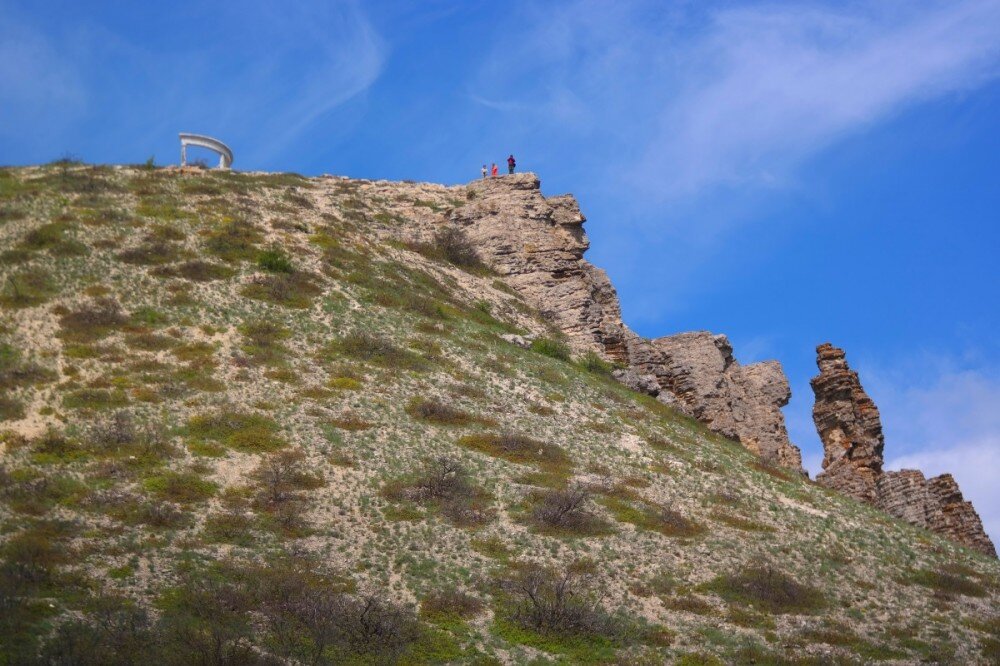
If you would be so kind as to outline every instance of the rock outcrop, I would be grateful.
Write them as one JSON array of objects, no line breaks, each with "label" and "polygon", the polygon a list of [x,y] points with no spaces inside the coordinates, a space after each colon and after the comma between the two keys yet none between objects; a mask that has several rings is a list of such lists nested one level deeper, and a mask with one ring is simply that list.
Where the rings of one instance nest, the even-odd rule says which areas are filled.
[{"label": "rock outcrop", "polygon": [[821,373],[810,381],[816,398],[812,414],[824,449],[823,472],[817,476],[817,482],[869,503],[902,520],[938,533],[996,558],[996,551],[971,503],[966,501],[953,477],[948,473],[927,480],[919,470],[883,471],[884,436],[878,408],[864,390],[857,373],[849,368],[843,350],[825,342],[817,347],[817,364]]},{"label": "rock outcrop", "polygon": [[687,333],[650,340],[642,338],[623,325],[618,295],[605,273],[582,258],[590,243],[582,227],[585,220],[575,199],[570,195],[543,197],[537,176],[529,173],[470,182],[465,203],[451,211],[449,221],[461,227],[476,246],[483,259],[563,333],[576,352],[596,351],[622,368],[615,373],[624,384],[650,394],[707,424],[713,430],[738,441],[768,462],[802,472],[800,452],[789,441],[781,408],[789,401],[790,388],[780,365],[776,360],[742,367],[735,359],[728,338],[705,332]]},{"label": "rock outcrop", "polygon": [[713,430],[738,441],[768,463],[802,472],[801,453],[789,440],[781,408],[788,403],[791,393],[787,379],[777,360],[742,366],[734,359],[732,346],[726,336],[702,331],[663,337],[648,341],[634,339],[630,347],[630,361],[640,372],[655,377],[660,390],[658,398],[706,424]]},{"label": "rock outcrop", "polygon": [[817,347],[817,363],[821,373],[810,381],[816,398],[813,410],[813,418],[824,448],[823,471],[817,477],[817,482],[837,489],[860,500],[875,504],[876,500],[876,483],[882,472],[884,438],[878,409],[862,387],[857,373],[848,367],[843,350],[826,343]]}]

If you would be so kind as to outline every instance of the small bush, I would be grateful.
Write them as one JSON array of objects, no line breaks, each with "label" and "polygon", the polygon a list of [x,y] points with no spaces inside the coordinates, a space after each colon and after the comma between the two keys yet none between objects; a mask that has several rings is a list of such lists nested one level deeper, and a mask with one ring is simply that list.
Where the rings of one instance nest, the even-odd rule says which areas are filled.
[{"label": "small bush", "polygon": [[276,273],[293,273],[294,269],[290,258],[280,249],[275,248],[262,251],[258,254],[257,261],[258,267],[266,271]]},{"label": "small bush", "polygon": [[825,598],[819,590],[799,583],[786,574],[767,564],[755,564],[747,567],[738,573],[720,576],[704,586],[706,590],[717,593],[724,599],[732,603],[747,604],[761,610],[777,614],[813,612],[825,606]]},{"label": "small bush", "polygon": [[238,328],[247,342],[241,346],[242,351],[249,355],[250,362],[254,365],[280,365],[288,349],[280,342],[291,337],[290,330],[271,321],[262,319],[248,322]]},{"label": "small bush", "polygon": [[201,503],[206,501],[214,495],[217,488],[216,484],[190,472],[167,472],[144,479],[143,488],[157,495],[160,499],[181,504]]},{"label": "small bush", "polygon": [[232,220],[225,223],[209,235],[206,245],[209,252],[223,260],[230,263],[256,259],[258,252],[257,245],[262,239],[259,229],[252,224],[243,220]]},{"label": "small bush", "polygon": [[57,289],[51,276],[47,271],[40,269],[28,269],[12,275],[8,275],[0,292],[0,305],[13,308],[33,307],[44,303],[57,293]]},{"label": "small bush", "polygon": [[555,359],[563,361],[570,361],[571,355],[570,349],[564,342],[550,338],[544,337],[539,337],[531,342],[530,349],[536,352]]},{"label": "small bush", "polygon": [[666,536],[683,538],[696,536],[704,532],[704,528],[673,509],[640,499],[636,502],[630,502],[618,497],[609,497],[605,502],[608,507],[614,514],[617,520],[630,523],[641,529],[658,532]]},{"label": "small bush", "polygon": [[0,395],[0,421],[15,420],[23,419],[26,414],[24,405],[20,400],[8,395]]},{"label": "small bush", "polygon": [[484,525],[492,519],[495,513],[490,504],[492,499],[489,493],[475,486],[467,470],[456,460],[446,457],[438,457],[425,462],[423,469],[415,478],[403,480],[388,484],[383,490],[383,495],[395,501],[413,501],[438,512],[458,526],[473,527]]},{"label": "small bush", "polygon": [[301,309],[309,307],[312,302],[312,298],[320,294],[321,290],[310,274],[303,272],[292,272],[255,276],[249,284],[245,285],[241,292],[246,297],[273,303],[287,307]]},{"label": "small bush", "polygon": [[291,449],[275,453],[262,460],[253,475],[261,484],[260,497],[267,504],[276,505],[287,501],[295,496],[296,491],[321,487],[325,484],[322,475],[310,469],[304,452],[300,449]]},{"label": "small bush", "polygon": [[452,622],[456,620],[466,620],[471,619],[483,612],[485,606],[481,599],[458,590],[442,590],[430,594],[422,599],[420,605],[420,615],[434,622]]},{"label": "small bush", "polygon": [[126,324],[128,320],[115,300],[108,298],[100,298],[63,315],[60,319],[61,330],[60,335],[63,339],[75,342],[92,342],[103,338],[110,334],[117,328]]},{"label": "small bush", "polygon": [[609,524],[592,512],[593,498],[589,491],[582,487],[573,487],[565,489],[558,489],[535,491],[529,497],[530,506],[529,521],[539,532],[563,536],[595,536],[611,532]]},{"label": "small bush", "polygon": [[459,445],[516,463],[538,465],[544,468],[566,469],[571,466],[571,461],[563,449],[556,445],[539,441],[507,430],[500,433],[480,433],[464,436],[457,441]]},{"label": "small bush", "polygon": [[414,418],[438,425],[455,425],[460,426],[483,422],[481,418],[432,398],[415,397],[408,402],[406,409],[407,413]]},{"label": "small bush", "polygon": [[537,566],[527,566],[515,569],[512,575],[503,577],[498,581],[500,589],[506,597],[505,607],[501,613],[510,621],[520,627],[544,634],[612,639],[621,639],[624,628],[619,620],[611,616],[601,607],[599,596],[590,590],[591,570],[585,566],[571,566],[563,571]]},{"label": "small bush", "polygon": [[438,231],[434,236],[432,243],[414,245],[413,249],[431,259],[445,261],[463,269],[479,272],[485,271],[485,267],[478,253],[464,232],[457,227],[449,226]]},{"label": "small bush", "polygon": [[365,332],[356,332],[345,336],[331,345],[330,351],[344,355],[354,359],[382,367],[417,370],[425,369],[428,363],[417,355],[410,351],[401,349],[386,338]]},{"label": "small bush", "polygon": [[179,256],[177,245],[159,240],[152,240],[119,253],[116,258],[126,263],[136,265],[159,266],[174,261]]},{"label": "small bush", "polygon": [[68,409],[95,410],[111,409],[128,405],[128,398],[125,393],[119,390],[113,390],[90,388],[83,388],[68,393],[63,397],[62,404]]},{"label": "small bush", "polygon": [[587,371],[601,376],[610,377],[614,368],[612,364],[605,360],[599,355],[592,351],[588,351],[580,360],[580,366]]},{"label": "small bush", "polygon": [[965,576],[955,574],[944,571],[922,570],[913,573],[909,578],[910,582],[930,588],[947,595],[960,595],[974,597],[983,597],[987,595],[987,590],[982,584]]},{"label": "small bush", "polygon": [[197,282],[208,282],[228,278],[235,274],[233,270],[224,266],[202,260],[192,260],[170,267],[163,267],[155,270],[154,274],[166,277],[178,277]]}]

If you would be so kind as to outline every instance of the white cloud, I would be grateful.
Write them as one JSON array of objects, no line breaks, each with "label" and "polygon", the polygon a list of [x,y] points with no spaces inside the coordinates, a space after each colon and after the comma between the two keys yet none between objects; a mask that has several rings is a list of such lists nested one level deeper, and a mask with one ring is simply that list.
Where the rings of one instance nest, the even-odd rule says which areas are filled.
[{"label": "white cloud", "polygon": [[664,107],[659,128],[636,173],[667,170],[677,175],[666,194],[690,194],[717,185],[773,186],[782,182],[796,162],[847,134],[884,119],[908,105],[938,95],[975,86],[997,72],[997,57],[1000,52],[1000,2],[972,0],[942,4],[922,3],[918,7],[873,14],[854,5],[845,10],[795,6],[769,6],[721,11],[710,19],[705,36],[691,44],[684,56],[685,76],[678,95]]}]

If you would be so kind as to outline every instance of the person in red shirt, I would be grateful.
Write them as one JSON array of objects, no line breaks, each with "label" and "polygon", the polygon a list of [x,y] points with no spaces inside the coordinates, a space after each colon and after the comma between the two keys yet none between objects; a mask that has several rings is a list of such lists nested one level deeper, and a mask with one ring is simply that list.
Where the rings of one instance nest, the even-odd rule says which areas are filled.
[{"label": "person in red shirt", "polygon": [[508,169],[509,174],[513,174],[516,166],[516,162],[514,157],[511,153],[507,159]]},{"label": "person in red shirt", "polygon": [[497,177],[498,175],[498,168],[495,162],[494,164],[493,162],[491,172],[492,177]]}]

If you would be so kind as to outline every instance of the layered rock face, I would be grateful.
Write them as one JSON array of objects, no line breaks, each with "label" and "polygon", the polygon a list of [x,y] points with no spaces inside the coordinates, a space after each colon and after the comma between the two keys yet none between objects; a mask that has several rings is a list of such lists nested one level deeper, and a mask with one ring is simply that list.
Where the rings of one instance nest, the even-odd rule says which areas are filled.
[{"label": "layered rock face", "polygon": [[625,328],[622,322],[618,297],[606,274],[582,258],[590,243],[581,225],[585,220],[575,199],[569,195],[544,198],[540,191],[540,181],[534,174],[526,173],[473,182],[469,187],[472,199],[451,213],[451,220],[461,226],[487,263],[497,271],[557,328],[565,333],[572,347],[577,351],[596,349],[615,361],[625,363]]},{"label": "layered rock face", "polygon": [[823,472],[817,476],[817,482],[869,503],[902,520],[941,534],[979,551],[996,557],[996,550],[983,528],[980,518],[970,502],[965,501],[957,484],[949,473],[927,480],[919,470],[882,471],[884,438],[878,409],[862,387],[857,373],[848,367],[844,351],[825,342],[817,347],[817,364],[821,373],[810,381],[816,398],[813,417],[824,448]]},{"label": "layered rock face", "polygon": [[769,462],[802,472],[800,451],[789,442],[781,409],[789,400],[790,390],[780,365],[775,361],[745,366],[737,364],[728,339],[706,332],[686,333],[646,341],[623,325],[618,297],[606,274],[582,258],[590,244],[582,227],[585,219],[572,195],[542,197],[538,177],[529,173],[472,182],[468,187],[466,203],[450,212],[450,221],[462,227],[484,259],[565,335],[576,352],[595,351],[625,368],[616,373],[621,382],[673,405],[722,434],[737,440]]},{"label": "layered rock face", "polygon": [[878,409],[862,387],[857,374],[848,367],[843,350],[826,343],[817,347],[817,363],[821,373],[810,381],[816,397],[813,410],[813,418],[824,447],[823,471],[817,477],[817,482],[835,488],[860,500],[872,503],[876,502],[876,483],[882,472],[884,440]]},{"label": "layered rock face", "polygon": [[777,360],[742,366],[734,359],[732,347],[727,337],[702,331],[663,337],[648,341],[635,339],[630,346],[630,360],[635,371],[655,377],[659,390],[658,398],[708,425],[713,430],[738,441],[768,463],[802,472],[800,451],[789,442],[781,408],[788,403],[791,393],[787,379]]}]

